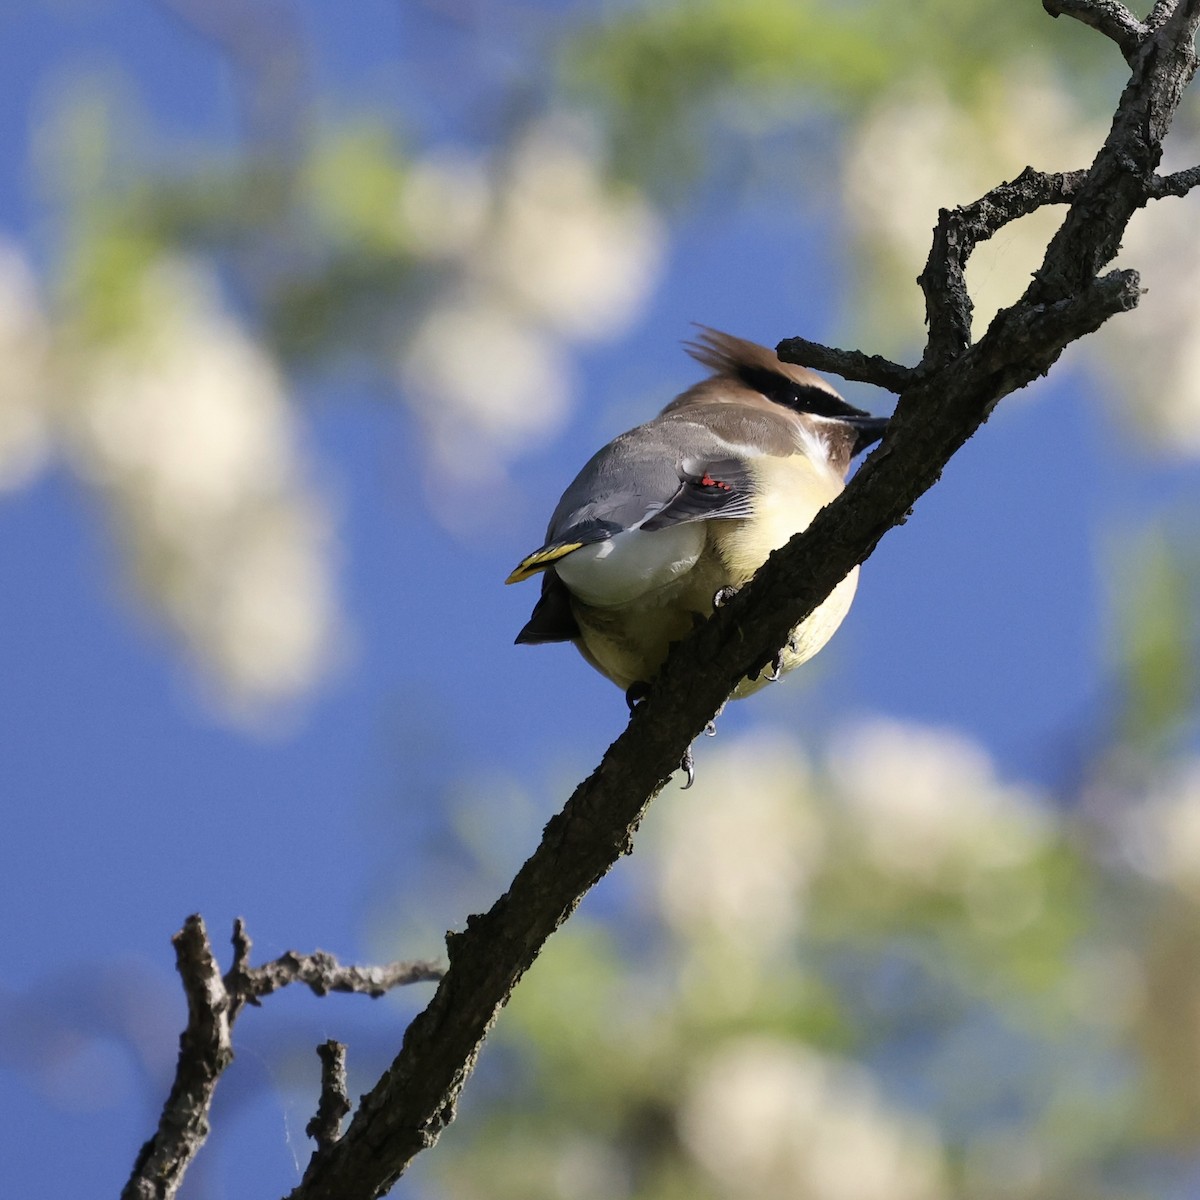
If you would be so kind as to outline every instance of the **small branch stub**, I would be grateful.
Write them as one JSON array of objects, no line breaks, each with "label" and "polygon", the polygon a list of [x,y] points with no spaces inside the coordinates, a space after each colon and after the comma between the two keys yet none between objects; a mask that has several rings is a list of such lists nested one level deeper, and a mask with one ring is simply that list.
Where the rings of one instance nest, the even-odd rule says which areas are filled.
[{"label": "small branch stub", "polygon": [[1158,199],[1170,197],[1183,197],[1200,184],[1200,165],[1163,176],[1155,175],[1151,181],[1149,190],[1151,198]]},{"label": "small branch stub", "polygon": [[306,1127],[306,1134],[317,1142],[316,1156],[327,1152],[341,1136],[341,1121],[350,1113],[352,1107],[348,1092],[346,1061],[346,1046],[334,1040],[329,1040],[317,1047],[317,1052],[321,1062],[321,1093],[317,1111]]}]

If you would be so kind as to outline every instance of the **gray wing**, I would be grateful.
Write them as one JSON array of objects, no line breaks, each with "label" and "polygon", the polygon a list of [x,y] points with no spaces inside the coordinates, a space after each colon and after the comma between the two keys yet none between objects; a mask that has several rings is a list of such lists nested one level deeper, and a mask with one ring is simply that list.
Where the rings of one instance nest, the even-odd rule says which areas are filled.
[{"label": "gray wing", "polygon": [[517,642],[571,641],[579,635],[567,589],[554,570],[554,564],[584,546],[604,541],[628,530],[658,531],[680,523],[718,518],[731,519],[752,516],[755,497],[754,480],[747,463],[721,435],[691,415],[666,415],[624,434],[595,454],[567,489],[551,517],[544,545],[521,561],[506,582],[515,583],[543,571],[542,593],[531,617],[518,636]]},{"label": "gray wing", "polygon": [[746,455],[703,423],[688,416],[664,416],[619,437],[595,455],[567,489],[550,519],[546,544],[599,541],[629,529],[658,530],[681,522],[719,518],[743,518],[752,515],[755,493]]}]

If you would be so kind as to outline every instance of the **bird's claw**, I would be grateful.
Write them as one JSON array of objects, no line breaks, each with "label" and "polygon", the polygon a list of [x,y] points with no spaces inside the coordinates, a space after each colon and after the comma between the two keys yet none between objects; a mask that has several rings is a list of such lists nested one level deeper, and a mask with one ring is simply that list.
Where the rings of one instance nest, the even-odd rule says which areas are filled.
[{"label": "bird's claw", "polygon": [[714,595],[712,600],[713,608],[716,609],[721,607],[736,595],[739,589],[733,586],[723,586]]},{"label": "bird's claw", "polygon": [[765,680],[772,683],[776,682],[781,678],[783,671],[783,651],[781,650],[766,664],[758,669],[753,678],[757,680],[765,674]]},{"label": "bird's claw", "polygon": [[630,713],[632,713],[637,705],[648,695],[650,688],[648,683],[637,681],[630,685],[625,692],[625,699]]},{"label": "bird's claw", "polygon": [[691,788],[695,780],[695,770],[693,753],[690,745],[685,751],[678,768],[686,774],[686,781],[683,785],[681,790],[687,790]]}]

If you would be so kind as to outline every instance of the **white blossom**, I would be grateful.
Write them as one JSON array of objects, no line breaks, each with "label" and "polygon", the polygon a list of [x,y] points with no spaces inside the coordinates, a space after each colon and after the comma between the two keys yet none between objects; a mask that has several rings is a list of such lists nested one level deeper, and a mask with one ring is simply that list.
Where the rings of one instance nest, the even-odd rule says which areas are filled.
[{"label": "white blossom", "polygon": [[[846,161],[845,192],[849,213],[862,238],[894,265],[892,286],[881,289],[874,280],[870,291],[884,296],[891,321],[900,322],[909,337],[922,326],[922,296],[912,281],[924,265],[940,208],[972,202],[1031,164],[1050,171],[1087,167],[1103,139],[1104,128],[1083,118],[1077,103],[1045,68],[1032,61],[1007,71],[975,105],[954,101],[934,79],[885,96],[860,127]],[[978,337],[1001,306],[1014,302],[1024,290],[1065,210],[1051,205],[1009,226],[976,249],[968,265],[968,281],[974,303],[974,332]]]},{"label": "white blossom", "polygon": [[60,418],[75,463],[108,502],[115,528],[130,556],[135,575],[213,683],[220,701],[236,716],[252,718],[309,690],[329,667],[339,621],[332,577],[332,517],[312,482],[297,422],[273,363],[221,305],[214,279],[194,260],[170,257],[151,266],[140,280],[133,323],[115,338],[89,349],[80,362],[78,383]]},{"label": "white blossom", "polygon": [[748,954],[763,960],[796,935],[803,916],[808,883],[822,861],[825,835],[820,817],[808,797],[811,770],[795,744],[782,736],[757,734],[707,755],[694,787],[665,807],[659,878],[661,905],[667,919],[680,932],[719,938],[722,954]]},{"label": "white blossom", "polygon": [[404,382],[415,399],[416,410],[427,431],[438,468],[453,476],[484,481],[502,474],[498,459],[557,431],[565,418],[570,384],[569,368],[561,347],[551,338],[523,320],[509,308],[478,294],[458,297],[436,306],[417,327],[403,360]]},{"label": "white blossom", "polygon": [[889,1108],[865,1069],[826,1056],[802,1044],[761,1036],[751,1036],[727,1042],[702,1066],[683,1100],[681,1134],[692,1156],[717,1180],[725,1196],[768,1200],[803,1197],[807,1200],[936,1200],[946,1194],[941,1151],[927,1124]]},{"label": "white blossom", "polygon": [[618,336],[640,312],[660,274],[664,231],[648,204],[632,191],[616,195],[605,182],[599,164],[576,129],[556,121],[535,126],[492,165],[463,151],[440,149],[418,160],[407,174],[399,218],[414,252],[437,264],[443,278],[440,290],[399,339],[396,375],[427,436],[433,473],[430,499],[438,514],[454,523],[466,511],[475,511],[480,490],[487,490],[492,507],[504,507],[508,463],[519,453],[552,437],[564,425],[575,385],[569,361],[572,342]]},{"label": "white blossom", "polygon": [[1168,884],[1195,900],[1200,901],[1200,758],[1189,758],[1175,765],[1140,802],[1123,811],[1117,819],[1119,847],[1126,861],[1141,873],[1154,880]]},{"label": "white blossom", "polygon": [[603,181],[598,164],[568,127],[547,123],[533,129],[517,148],[506,173],[495,229],[487,244],[484,266],[499,288],[517,298],[534,317],[567,337],[587,340],[614,337],[645,304],[659,273],[663,230],[648,205],[631,190],[616,195]]},{"label": "white blossom", "polygon": [[996,776],[994,765],[984,749],[958,732],[877,719],[852,728],[835,739],[830,769],[850,821],[857,827],[867,858],[882,870],[926,884],[945,882],[967,885],[969,895],[982,903],[986,918],[988,881],[979,879],[980,873],[1024,864],[1044,845],[1049,821],[1035,794],[1020,786],[1002,783]]},{"label": "white blossom", "polygon": [[[1133,216],[1123,240],[1121,264],[1138,269],[1145,292],[1136,309],[1107,323],[1100,332],[1099,343],[1108,372],[1106,393],[1141,446],[1174,458],[1200,458],[1200,249],[1195,234],[1200,218],[1200,198],[1193,196],[1154,203]],[[1194,141],[1183,155],[1176,154],[1175,163],[1190,161],[1199,148]],[[1172,168],[1164,164],[1163,174]]]}]

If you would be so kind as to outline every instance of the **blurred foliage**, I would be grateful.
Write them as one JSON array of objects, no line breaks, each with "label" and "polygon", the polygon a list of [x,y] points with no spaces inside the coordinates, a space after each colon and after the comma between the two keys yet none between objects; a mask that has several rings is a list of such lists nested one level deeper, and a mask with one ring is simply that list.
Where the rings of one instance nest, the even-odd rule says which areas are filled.
[{"label": "blurred foliage", "polygon": [[567,40],[561,78],[568,92],[597,107],[607,125],[616,167],[654,190],[701,170],[721,134],[805,129],[815,114],[835,113],[852,120],[883,96],[910,83],[937,80],[957,106],[979,110],[987,106],[990,86],[1027,56],[1053,53],[1072,77],[1083,80],[1099,106],[1103,82],[1121,78],[1110,47],[1096,38],[1055,35],[1039,5],[978,0],[932,0],[900,6],[862,1],[832,7],[805,0],[670,0],[664,3],[614,6],[607,18]]},{"label": "blurred foliage", "polygon": [[[1045,796],[999,781],[977,751],[950,732],[881,724],[850,732],[822,770],[810,767],[791,736],[762,734],[709,748],[695,791],[663,795],[647,820],[618,913],[576,916],[553,940],[517,992],[500,1026],[449,1152],[434,1167],[445,1194],[457,1197],[815,1197],[841,1199],[1185,1195],[1200,1119],[1194,1003],[1200,992],[1200,909],[1149,858],[1133,864],[1122,844],[1162,824],[1153,799],[1123,796],[1117,813],[1100,789],[1075,798]],[[862,806],[863,780],[872,775],[899,794],[895,808]],[[804,866],[774,899],[764,875],[780,863]],[[930,770],[940,776],[916,807],[902,795]],[[1188,862],[1200,871],[1200,838]],[[925,849],[895,856],[896,844]]]},{"label": "blurred foliage", "polygon": [[140,162],[132,171],[117,130],[140,122],[96,79],[90,88],[78,87],[47,133],[54,142],[43,157],[68,166],[56,184],[64,213],[69,254],[61,265],[67,311],[101,338],[120,329],[126,297],[153,259],[170,251],[206,254],[224,267],[230,284],[251,307],[270,346],[285,362],[307,362],[357,351],[380,355],[390,348],[397,313],[416,260],[403,224],[401,203],[406,159],[391,131],[366,122],[349,124],[310,141],[304,162],[289,162],[267,156],[248,158],[231,149],[217,149],[173,163]]},{"label": "blurred foliage", "polygon": [[1195,540],[1157,525],[1119,539],[1110,553],[1114,583],[1115,645],[1118,678],[1121,682],[1122,742],[1152,755],[1177,743],[1182,727],[1195,716],[1197,696],[1197,613],[1200,609],[1200,561],[1192,548]]}]

